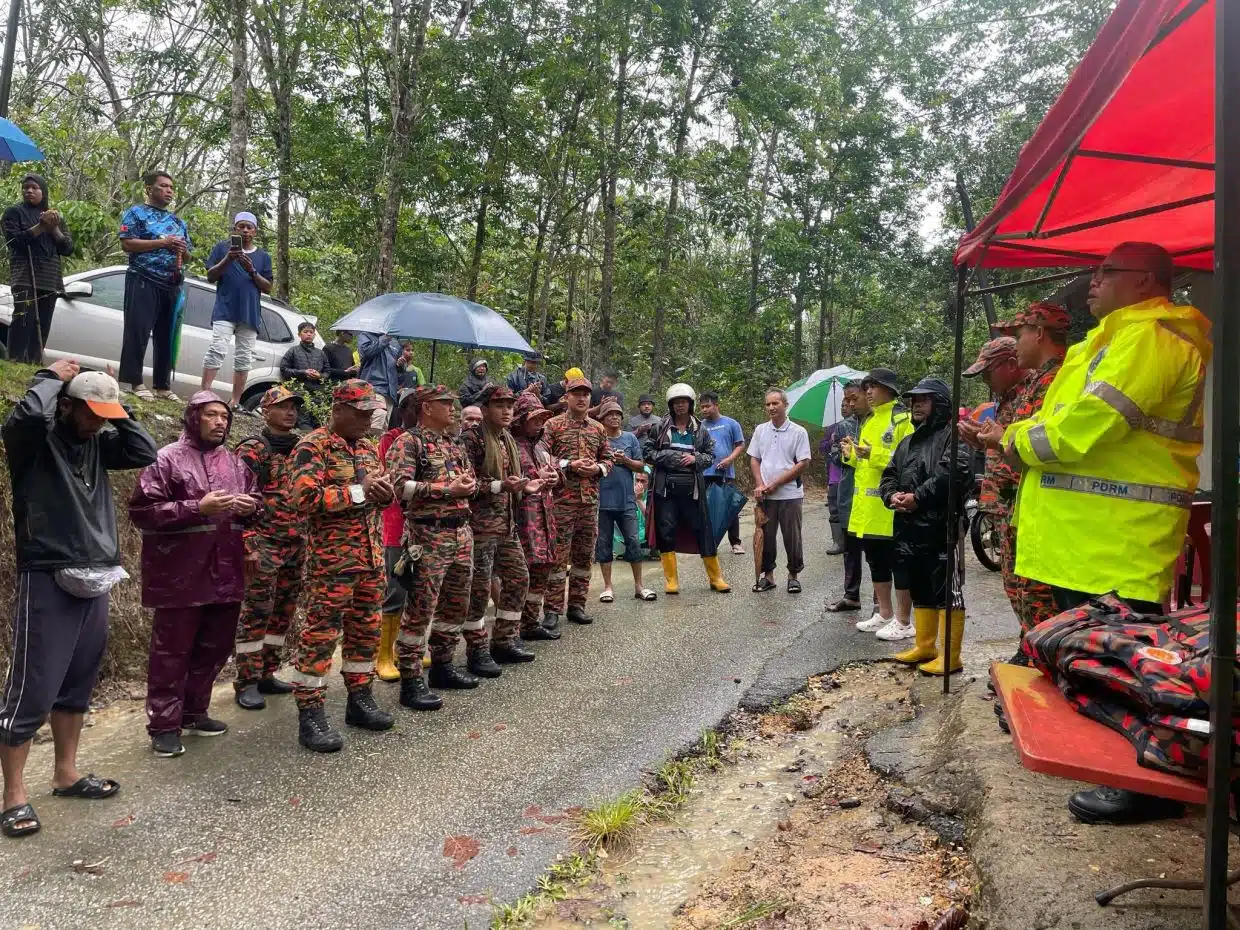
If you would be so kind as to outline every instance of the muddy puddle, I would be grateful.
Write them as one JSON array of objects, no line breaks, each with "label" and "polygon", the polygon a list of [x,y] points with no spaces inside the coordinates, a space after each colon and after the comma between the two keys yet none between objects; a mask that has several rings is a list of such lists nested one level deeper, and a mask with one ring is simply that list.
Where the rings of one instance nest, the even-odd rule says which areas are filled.
[{"label": "muddy puddle", "polygon": [[819,685],[776,712],[746,719],[732,742],[726,765],[698,777],[689,800],[671,820],[644,825],[631,849],[611,853],[594,881],[544,909],[543,917],[532,925],[543,930],[574,930],[583,926],[631,928],[635,930],[701,930],[730,927],[777,928],[846,928],[911,927],[920,919],[932,920],[963,888],[936,836],[884,809],[888,786],[859,759],[859,748],[866,733],[910,718],[908,679],[884,669],[861,668]]}]

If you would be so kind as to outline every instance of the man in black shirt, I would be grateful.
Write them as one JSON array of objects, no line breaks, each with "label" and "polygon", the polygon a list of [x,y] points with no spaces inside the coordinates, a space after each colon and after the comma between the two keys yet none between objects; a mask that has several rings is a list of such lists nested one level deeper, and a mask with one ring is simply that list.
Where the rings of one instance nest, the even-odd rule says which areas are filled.
[{"label": "man in black shirt", "polygon": [[615,389],[619,379],[618,373],[613,370],[607,370],[601,377],[599,386],[592,388],[591,407],[591,416],[595,416],[594,408],[600,407],[604,399],[611,398],[623,409],[624,403],[623,394]]},{"label": "man in black shirt", "polygon": [[355,363],[352,342],[353,334],[346,331],[336,331],[334,341],[326,344],[323,350],[328,360],[328,372],[331,382],[337,382],[357,377],[360,369],[359,365]]}]

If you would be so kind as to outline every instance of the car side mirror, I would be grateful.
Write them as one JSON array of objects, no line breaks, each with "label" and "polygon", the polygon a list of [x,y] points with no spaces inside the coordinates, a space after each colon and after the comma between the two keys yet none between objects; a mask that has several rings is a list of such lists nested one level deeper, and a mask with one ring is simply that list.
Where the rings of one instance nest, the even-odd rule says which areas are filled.
[{"label": "car side mirror", "polygon": [[81,281],[80,280],[66,284],[63,291],[64,298],[71,300],[77,298],[90,298],[93,294],[93,284],[88,281]]}]

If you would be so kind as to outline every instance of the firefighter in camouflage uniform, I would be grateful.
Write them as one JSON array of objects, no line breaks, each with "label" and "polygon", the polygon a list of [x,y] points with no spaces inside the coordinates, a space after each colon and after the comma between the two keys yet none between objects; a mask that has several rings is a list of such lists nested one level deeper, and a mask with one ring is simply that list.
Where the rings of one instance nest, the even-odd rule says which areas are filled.
[{"label": "firefighter in camouflage uniform", "polygon": [[520,458],[522,473],[531,480],[541,479],[543,483],[535,493],[528,486],[520,501],[516,517],[517,529],[526,559],[529,581],[520,624],[520,635],[524,641],[561,639],[560,630],[546,628],[542,623],[544,600],[548,580],[555,563],[554,488],[559,484],[559,472],[552,463],[550,454],[543,440],[545,423],[556,414],[544,408],[536,391],[528,389],[516,399],[512,429]]},{"label": "firefighter in camouflage uniform", "polygon": [[[1064,308],[1050,302],[1034,302],[1026,311],[1016,314],[1012,320],[998,324],[999,330],[1014,338],[1018,363],[1029,372],[1014,403],[1010,422],[1031,419],[1041,410],[1043,398],[1063,363],[1070,324],[1069,314]],[[1011,474],[1012,484],[1004,489],[1010,496],[1008,507],[1009,518],[1003,538],[1003,577],[1006,591],[1018,618],[1022,639],[1035,626],[1058,613],[1049,585],[1017,575],[1015,570],[1017,529],[1011,514],[1020,474],[1013,470]],[[1000,439],[1009,422],[985,429],[988,466],[991,456],[1000,454]],[[1011,662],[1022,665],[1029,664],[1025,654],[1019,647]]]},{"label": "firefighter in camouflage uniform", "polygon": [[291,454],[299,438],[293,431],[304,403],[300,394],[278,385],[264,393],[260,405],[265,422],[261,435],[241,442],[234,452],[255,475],[265,506],[258,519],[245,532],[246,558],[249,568],[245,598],[242,607],[235,645],[236,703],[245,710],[262,710],[266,705],[264,695],[292,693],[293,686],[276,678],[286,633],[294,617],[301,591],[305,556],[305,516],[294,506],[291,494]]},{"label": "firefighter in camouflage uniform", "polygon": [[568,380],[565,385],[566,411],[550,420],[545,429],[545,443],[564,479],[555,492],[556,565],[549,579],[545,602],[545,626],[557,629],[565,606],[565,581],[568,576],[567,617],[573,623],[588,624],[594,621],[585,611],[598,525],[599,483],[611,470],[613,458],[603,425],[588,417],[592,388],[589,379],[582,377]]},{"label": "firefighter in camouflage uniform", "polygon": [[[515,397],[509,386],[489,384],[478,397],[483,414],[482,422],[463,431],[461,440],[478,480],[471,506],[471,527],[474,539],[472,581],[468,616],[463,629],[470,672],[483,677],[499,677],[501,664],[514,664],[534,661],[536,655],[522,647],[518,638],[522,611],[530,582],[524,552],[516,531],[515,512],[524,493],[541,493],[542,481],[529,479],[523,474],[519,451],[509,428],[513,417]],[[491,595],[492,577],[500,580],[493,630],[489,638],[484,614]]]},{"label": "firefighter in camouflage uniform", "polygon": [[405,513],[405,540],[409,556],[416,556],[416,580],[403,613],[397,645],[397,662],[401,676],[400,704],[415,710],[435,710],[442,706],[442,697],[429,691],[421,660],[430,634],[430,684],[438,688],[463,689],[478,687],[478,678],[454,665],[452,660],[460,630],[468,613],[472,570],[473,548],[469,500],[477,488],[473,470],[462,446],[449,432],[453,422],[456,394],[442,384],[418,388],[419,424],[398,437],[387,452],[386,465]]},{"label": "firefighter in camouflage uniform", "polygon": [[329,423],[308,433],[293,452],[293,498],[298,510],[308,518],[307,611],[295,659],[296,696],[300,717],[300,744],[316,752],[335,752],[344,745],[341,736],[327,721],[323,705],[326,681],[336,646],[342,642],[342,671],[348,691],[346,724],[373,730],[387,730],[393,725],[393,717],[377,707],[372,691],[375,658],[380,636],[380,611],[386,579],[381,540],[380,514],[393,497],[392,482],[384,471],[375,446],[367,436],[373,414],[385,405],[369,383],[353,378],[340,383],[332,392],[333,404]]}]

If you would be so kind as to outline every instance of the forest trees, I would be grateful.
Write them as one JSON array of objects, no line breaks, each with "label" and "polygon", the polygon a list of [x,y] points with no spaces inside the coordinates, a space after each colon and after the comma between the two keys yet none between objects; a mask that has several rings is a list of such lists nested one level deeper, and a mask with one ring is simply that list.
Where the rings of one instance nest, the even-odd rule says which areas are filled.
[{"label": "forest trees", "polygon": [[12,116],[44,147],[54,195],[75,227],[79,269],[118,260],[114,221],[152,167],[171,171],[199,242],[222,234],[239,203],[257,212],[276,260],[275,294],[328,323],[368,296],[390,290],[440,290],[471,297],[505,314],[560,369],[580,362],[593,372],[614,364],[637,392],[673,379],[720,389],[734,409],[754,410],[762,390],[832,363],[895,365],[911,378],[947,362],[948,243],[961,231],[950,180],[962,170],[981,214],[996,195],[1016,153],[1107,13],[1107,0],[1068,4],[979,0],[359,0],[345,6],[308,0],[35,0],[22,19]]}]

